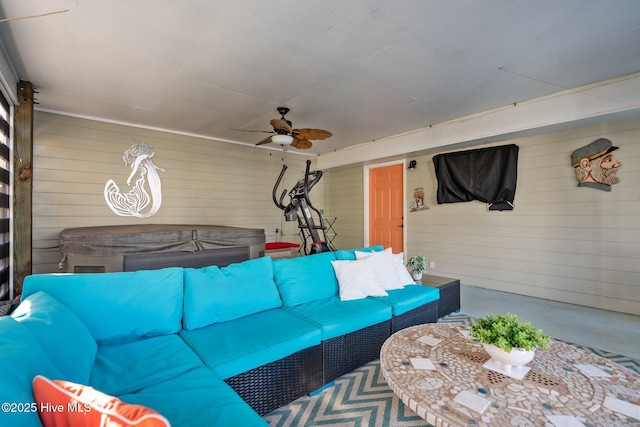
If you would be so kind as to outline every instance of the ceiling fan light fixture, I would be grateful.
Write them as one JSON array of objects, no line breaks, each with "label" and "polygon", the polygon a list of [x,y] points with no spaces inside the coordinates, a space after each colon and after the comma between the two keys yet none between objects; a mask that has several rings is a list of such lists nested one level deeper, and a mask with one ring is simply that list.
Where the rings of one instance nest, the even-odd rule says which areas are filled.
[{"label": "ceiling fan light fixture", "polygon": [[293,137],[289,135],[281,134],[274,134],[271,138],[271,142],[278,144],[289,144],[293,141]]}]

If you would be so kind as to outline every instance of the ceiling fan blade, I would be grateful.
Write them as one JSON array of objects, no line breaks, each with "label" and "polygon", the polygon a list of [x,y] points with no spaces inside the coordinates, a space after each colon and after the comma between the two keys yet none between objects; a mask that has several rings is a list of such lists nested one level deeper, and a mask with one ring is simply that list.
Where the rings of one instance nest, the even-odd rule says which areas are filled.
[{"label": "ceiling fan blade", "polygon": [[311,140],[323,140],[328,138],[332,136],[332,133],[328,131],[320,129],[303,128],[301,129],[293,129],[293,133],[301,138]]},{"label": "ceiling fan blade", "polygon": [[231,128],[231,130],[241,131],[245,132],[262,133],[268,133],[272,134],[276,132],[272,131],[254,130],[247,130],[243,129]]},{"label": "ceiling fan blade", "polygon": [[[332,136],[331,132],[321,129],[306,128],[296,129],[292,129],[292,122],[284,117],[290,109],[283,107],[279,107],[278,112],[283,116],[279,119],[274,119],[270,120],[270,124],[274,127],[274,132],[266,132],[269,133],[274,133],[280,135],[288,135],[293,137],[293,140],[290,145],[298,149],[308,149],[312,147],[312,143],[311,140],[323,140]],[[271,137],[267,137],[255,145],[262,145],[272,142]],[[254,132],[261,132],[259,131],[251,131]]]},{"label": "ceiling fan blade", "polygon": [[271,136],[270,136],[268,137],[267,137],[255,144],[257,146],[269,143],[271,142]]},{"label": "ceiling fan blade", "polygon": [[288,133],[292,133],[292,129],[291,127],[285,120],[281,119],[271,119],[270,124],[275,128],[273,129],[284,131]]},{"label": "ceiling fan blade", "polygon": [[312,142],[306,139],[298,137],[299,136],[294,136],[294,140],[292,141],[291,146],[292,146],[299,149],[308,149],[312,147]]}]

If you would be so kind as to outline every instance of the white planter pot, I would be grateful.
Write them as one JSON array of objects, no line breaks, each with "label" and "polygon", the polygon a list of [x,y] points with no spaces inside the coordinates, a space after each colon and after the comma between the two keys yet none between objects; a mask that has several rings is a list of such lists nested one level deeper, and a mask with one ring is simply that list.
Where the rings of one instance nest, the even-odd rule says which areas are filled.
[{"label": "white planter pot", "polygon": [[422,277],[423,273],[421,272],[412,271],[411,276],[412,274],[412,278],[416,281],[418,281],[422,280]]},{"label": "white planter pot", "polygon": [[530,351],[513,348],[510,353],[492,344],[483,344],[484,349],[488,353],[492,360],[500,364],[505,371],[510,372],[513,367],[521,367],[533,360],[536,351]]}]

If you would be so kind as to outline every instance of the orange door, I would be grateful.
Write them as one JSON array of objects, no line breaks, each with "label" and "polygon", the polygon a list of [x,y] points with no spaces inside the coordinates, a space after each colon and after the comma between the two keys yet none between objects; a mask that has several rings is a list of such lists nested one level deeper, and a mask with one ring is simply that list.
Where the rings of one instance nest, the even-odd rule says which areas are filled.
[{"label": "orange door", "polygon": [[403,196],[404,192],[403,185],[403,164],[369,169],[369,245],[382,245],[386,248],[391,246],[394,253],[403,252],[403,211],[404,203]]}]

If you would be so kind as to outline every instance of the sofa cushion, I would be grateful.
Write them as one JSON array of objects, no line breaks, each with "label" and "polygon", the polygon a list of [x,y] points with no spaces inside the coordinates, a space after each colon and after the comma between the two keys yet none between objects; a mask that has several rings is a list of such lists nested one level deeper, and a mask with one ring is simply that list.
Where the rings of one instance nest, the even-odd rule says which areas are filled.
[{"label": "sofa cushion", "polygon": [[393,315],[400,315],[420,306],[439,299],[440,295],[438,288],[414,284],[412,285],[406,285],[403,289],[391,290],[388,291],[388,296],[384,297],[374,297],[375,300],[389,305],[392,309]]},{"label": "sofa cushion", "polygon": [[385,248],[381,245],[372,246],[363,248],[347,250],[339,250],[335,252],[335,256],[337,260],[356,260],[356,256],[355,251],[364,252],[368,252],[381,251]]},{"label": "sofa cushion", "polygon": [[185,295],[184,300],[184,328],[190,330],[210,325],[214,323],[228,321],[262,311],[282,306],[278,290],[273,279],[272,260],[268,257],[251,260],[221,268],[214,266],[196,269],[188,268],[184,270]]},{"label": "sofa cushion", "polygon": [[129,272],[72,274],[44,274],[32,275],[25,278],[22,295],[23,299],[39,291],[45,291],[70,309],[87,327],[98,344],[131,341],[144,337],[177,333],[181,328],[183,297],[183,277],[182,268],[169,268],[165,269]]},{"label": "sofa cushion", "polygon": [[183,330],[180,334],[185,341],[213,371],[220,378],[225,379],[280,359],[305,348],[320,344],[321,340],[320,330],[317,326],[281,309],[273,309],[231,321],[214,324],[207,327],[191,331]]},{"label": "sofa cushion", "polygon": [[69,381],[87,383],[94,361],[97,349],[97,345],[86,326],[65,306],[47,293],[41,291],[26,297],[11,315],[16,320],[26,327],[32,334],[53,363]]},{"label": "sofa cushion", "polygon": [[333,252],[325,252],[317,254],[289,259],[273,260],[275,281],[285,306],[293,306],[338,295],[338,283],[332,267],[330,261],[336,259]]},{"label": "sofa cushion", "polygon": [[216,377],[209,369],[203,367],[194,369],[179,376],[147,387],[134,394],[128,394],[119,396],[123,401],[139,404],[156,410],[168,419],[172,426],[176,427],[187,426],[225,426],[266,427],[267,423],[245,402],[238,395],[235,391],[222,380]]},{"label": "sofa cushion", "polygon": [[415,284],[415,281],[404,263],[404,254],[405,253],[401,252],[397,254],[393,254],[393,258],[400,280],[403,285],[411,284],[411,285]]},{"label": "sofa cushion", "polygon": [[339,296],[341,300],[345,301],[365,298],[368,296],[386,296],[387,293],[376,275],[375,270],[376,264],[373,258],[369,259],[365,259],[352,261],[340,260],[330,261],[333,267],[339,284]]},{"label": "sofa cushion", "polygon": [[391,248],[388,248],[382,251],[375,251],[367,252],[355,251],[356,259],[359,260],[366,258],[372,258],[374,263],[374,272],[381,286],[386,290],[401,289],[404,285],[401,280],[396,265]]},{"label": "sofa cushion", "polygon": [[369,298],[347,301],[342,301],[337,297],[333,297],[321,301],[317,301],[286,308],[286,310],[314,323],[318,325],[322,331],[322,340],[326,340],[391,319],[391,307],[378,301]]},{"label": "sofa cushion", "polygon": [[[37,404],[32,393],[32,380],[37,375],[43,375],[58,378],[62,377],[62,373],[58,370],[48,358],[31,333],[25,326],[9,316],[2,316],[0,320],[0,364],[3,368],[0,384],[0,402],[12,403],[16,404],[15,410],[5,411],[0,411],[0,426],[41,426],[37,412]],[[21,405],[19,409],[17,405]]]},{"label": "sofa cushion", "polygon": [[[134,405],[128,404],[115,397],[103,393],[90,387],[68,381],[52,380],[42,376],[36,376],[33,381],[33,392],[39,408],[46,408],[39,412],[40,419],[44,427],[78,426],[91,427],[115,426],[122,427],[171,427],[168,421],[161,415],[155,411],[140,405]],[[64,408],[63,410],[45,410],[49,407]]]},{"label": "sofa cushion", "polygon": [[96,358],[89,385],[108,394],[117,395],[134,392],[148,386],[177,376],[191,369],[203,366],[202,362],[192,350],[178,335],[174,334],[165,336],[153,337],[133,342],[100,346]]}]

